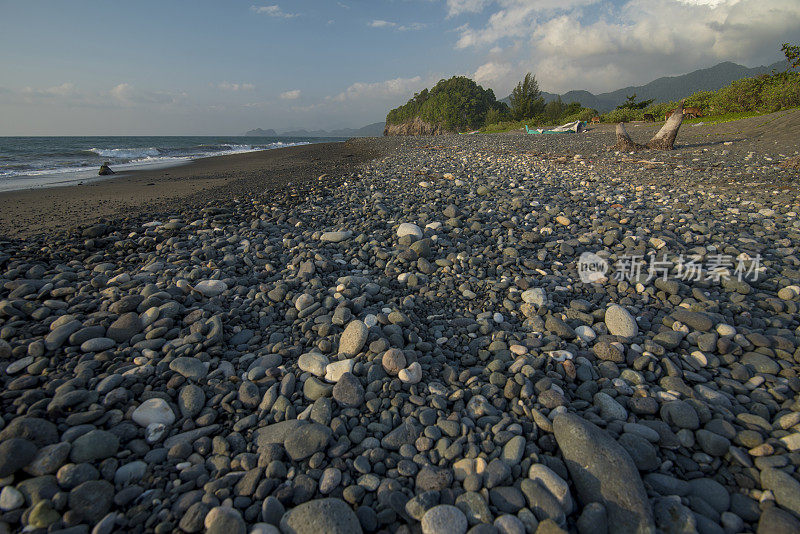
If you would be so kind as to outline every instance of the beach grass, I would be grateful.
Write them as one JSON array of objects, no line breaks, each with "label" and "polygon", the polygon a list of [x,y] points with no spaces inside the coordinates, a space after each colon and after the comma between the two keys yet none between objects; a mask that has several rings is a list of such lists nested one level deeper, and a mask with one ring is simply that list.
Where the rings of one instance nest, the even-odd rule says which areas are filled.
[{"label": "beach grass", "polygon": [[[516,130],[520,130],[524,128],[526,121],[505,121],[496,123],[482,127],[479,131],[482,133],[501,133]],[[531,124],[531,120],[527,121],[529,127]]]}]

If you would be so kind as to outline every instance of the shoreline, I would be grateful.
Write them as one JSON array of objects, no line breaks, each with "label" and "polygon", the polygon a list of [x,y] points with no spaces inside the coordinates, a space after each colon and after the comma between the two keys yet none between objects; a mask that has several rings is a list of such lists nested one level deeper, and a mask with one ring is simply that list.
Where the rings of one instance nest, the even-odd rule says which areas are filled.
[{"label": "shoreline", "polygon": [[[107,178],[98,176],[97,172],[104,162],[109,162],[111,167],[117,174],[179,166],[195,160],[210,157],[241,154],[309,144],[332,142],[344,142],[346,138],[328,138],[304,139],[288,137],[283,140],[256,138],[245,141],[238,137],[200,136],[127,136],[88,136],[46,136],[41,138],[21,137],[0,138],[0,152],[10,151],[11,155],[4,159],[4,165],[0,165],[0,192],[83,184]],[[119,148],[115,145],[143,145]],[[170,144],[167,139],[176,140]]]},{"label": "shoreline", "polygon": [[[142,216],[168,216],[194,206],[266,191],[283,191],[288,183],[304,183],[326,174],[335,178],[357,171],[361,165],[402,145],[437,145],[448,136],[435,137],[401,137],[355,138],[344,141],[309,144],[236,154],[205,157],[174,166],[138,170],[85,184],[0,192],[0,240],[55,235],[81,225]],[[745,189],[765,186],[763,173],[750,171],[756,163],[767,163],[771,166],[798,154],[798,146],[795,140],[800,133],[799,110],[789,110],[728,123],[682,127],[674,151],[641,153],[655,159],[652,164],[673,166],[677,171],[670,176],[676,177],[696,171],[711,182],[716,182],[717,170],[732,164],[739,169],[737,187]],[[570,158],[581,155],[594,161],[629,157],[606,150],[613,142],[613,125],[600,125],[576,136],[536,138],[517,131],[500,134],[486,134],[478,137],[497,137],[497,146],[502,146],[504,136],[521,137],[525,140],[519,149],[546,157]],[[647,138],[658,129],[657,125],[637,123],[631,125],[631,135],[638,139]],[[725,158],[710,165],[702,163],[706,151],[724,149]],[[796,183],[783,183],[782,187],[797,188]],[[750,153],[769,157],[752,160]]]},{"label": "shoreline", "polygon": [[39,234],[53,234],[73,227],[117,218],[174,211],[185,205],[212,201],[216,198],[235,196],[237,192],[260,187],[265,190],[283,187],[287,182],[303,182],[325,174],[333,175],[351,172],[360,164],[380,155],[376,147],[359,138],[342,142],[317,143],[195,159],[178,165],[130,171],[80,184],[0,192],[0,238],[24,238]]}]

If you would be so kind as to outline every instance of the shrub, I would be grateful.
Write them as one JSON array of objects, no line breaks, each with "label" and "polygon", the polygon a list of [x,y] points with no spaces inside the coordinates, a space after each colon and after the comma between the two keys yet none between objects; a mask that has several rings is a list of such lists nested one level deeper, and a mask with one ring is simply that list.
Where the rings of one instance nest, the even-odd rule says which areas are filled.
[{"label": "shrub", "polygon": [[[699,91],[686,98],[684,102],[684,107],[699,107],[707,113],[711,111],[714,107],[717,94],[715,91]],[[677,108],[677,102],[675,106]]]},{"label": "shrub", "polygon": [[485,121],[484,120],[485,125],[490,125],[499,123],[508,117],[500,110],[496,108],[493,108],[487,111]]},{"label": "shrub", "polygon": [[592,117],[597,116],[597,111],[593,109],[587,108],[581,108],[579,112],[562,116],[559,123],[567,123],[577,121],[583,121],[587,122],[591,120]]},{"label": "shrub", "polygon": [[765,81],[766,75],[751,78],[747,78],[735,81],[718,91],[714,106],[716,112],[732,112],[753,110],[759,107],[760,100],[759,95],[763,87]]},{"label": "shrub", "polygon": [[780,73],[772,76],[768,83],[764,84],[759,94],[760,104],[760,110],[771,112],[783,109],[800,106],[800,74],[791,72],[786,73]]},{"label": "shrub", "polygon": [[661,103],[653,104],[644,110],[644,113],[651,114],[657,120],[663,120],[667,112],[668,112],[674,109],[678,106],[678,102],[663,102]]}]

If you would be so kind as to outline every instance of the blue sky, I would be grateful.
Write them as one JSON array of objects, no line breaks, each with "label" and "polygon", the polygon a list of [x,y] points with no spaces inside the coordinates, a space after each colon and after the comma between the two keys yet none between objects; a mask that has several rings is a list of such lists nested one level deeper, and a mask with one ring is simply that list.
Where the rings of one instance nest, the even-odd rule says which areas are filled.
[{"label": "blue sky", "polygon": [[437,0],[355,1],[351,0],[124,2],[94,1],[0,1],[0,117],[0,135],[235,134],[257,127],[278,129],[358,127],[384,119],[387,110],[406,101],[414,92],[452,75],[469,75],[502,98],[527,71],[535,73],[542,89],[557,92],[580,88],[601,92],[731,60],[751,66],[778,60],[780,43],[800,39],[800,2],[793,0]]}]

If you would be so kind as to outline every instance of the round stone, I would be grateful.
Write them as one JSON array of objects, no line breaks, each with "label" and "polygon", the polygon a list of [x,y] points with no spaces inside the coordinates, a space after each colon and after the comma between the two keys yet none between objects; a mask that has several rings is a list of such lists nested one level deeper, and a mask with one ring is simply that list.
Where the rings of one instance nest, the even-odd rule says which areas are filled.
[{"label": "round stone", "polygon": [[19,438],[11,438],[0,443],[0,478],[4,478],[12,474],[26,466],[34,459],[37,453],[37,448],[35,444],[27,439]]},{"label": "round stone", "polygon": [[142,331],[144,327],[138,315],[134,312],[129,312],[122,315],[110,325],[105,336],[119,343],[128,342],[135,335]]},{"label": "round stone", "polygon": [[585,325],[581,325],[575,328],[575,332],[579,339],[585,342],[589,342],[593,341],[596,337],[596,332],[590,327]]},{"label": "round stone", "polygon": [[368,335],[368,328],[361,320],[352,320],[347,326],[342,334],[340,339],[338,353],[350,356],[354,356],[360,352],[366,342]]},{"label": "round stone", "polygon": [[324,450],[328,443],[331,435],[331,430],[327,427],[317,423],[312,423],[299,426],[290,433],[285,439],[284,446],[289,457],[296,461],[302,460],[311,456],[316,452]]},{"label": "round stone", "polygon": [[180,374],[189,379],[199,381],[205,378],[208,374],[208,370],[202,361],[198,359],[189,357],[178,357],[171,361],[169,365],[170,369]]},{"label": "round stone", "polygon": [[119,438],[114,434],[110,432],[102,430],[92,430],[76,439],[73,443],[70,455],[71,460],[76,463],[92,462],[98,460],[102,460],[116,454],[119,448]]},{"label": "round stone", "polygon": [[421,228],[415,224],[411,223],[401,223],[397,230],[397,235],[400,239],[405,236],[410,236],[416,239],[422,239],[423,235],[423,232]]},{"label": "round stone", "polygon": [[526,532],[525,526],[519,518],[513,515],[505,514],[495,519],[494,524],[500,534],[525,534]]},{"label": "round stone", "polygon": [[362,534],[362,529],[358,518],[351,508],[342,500],[334,498],[326,498],[308,501],[293,508],[284,514],[280,522],[280,528],[282,532],[296,534]]},{"label": "round stone", "polygon": [[351,231],[328,231],[330,232],[325,232],[320,236],[320,240],[324,242],[338,243],[346,240],[353,236]]},{"label": "round stone", "polygon": [[532,288],[523,292],[521,296],[523,302],[534,305],[538,307],[544,306],[547,302],[547,296],[546,291],[542,288]]},{"label": "round stone", "polygon": [[52,524],[61,519],[61,515],[51,507],[49,500],[41,500],[32,507],[28,517],[28,526],[37,529],[44,529],[48,527]]},{"label": "round stone", "polygon": [[295,307],[298,311],[302,311],[312,305],[316,301],[312,295],[306,293],[301,295],[296,299],[295,303]]},{"label": "round stone", "polygon": [[297,364],[301,371],[310,373],[316,376],[322,376],[326,374],[326,370],[329,363],[328,357],[318,352],[303,353],[298,359]]},{"label": "round stone", "polygon": [[24,468],[26,472],[35,476],[41,476],[55,473],[66,461],[69,456],[71,448],[71,444],[66,442],[62,442],[55,444],[46,446],[38,450],[36,457]]},{"label": "round stone", "polygon": [[457,507],[450,505],[437,505],[428,510],[422,518],[421,525],[423,534],[465,534],[468,525],[465,514]]},{"label": "round stone", "polygon": [[227,284],[221,280],[204,280],[197,283],[193,288],[204,296],[210,298],[218,296],[228,289]]},{"label": "round stone", "polygon": [[605,322],[608,329],[611,334],[627,338],[634,338],[638,333],[638,326],[636,322],[629,312],[624,308],[616,304],[612,304],[605,312]]},{"label": "round stone", "polygon": [[353,358],[344,360],[332,362],[327,365],[325,371],[325,380],[331,382],[338,382],[344,374],[352,372],[355,362]]},{"label": "round stone", "polygon": [[357,377],[347,371],[342,375],[333,388],[332,395],[335,400],[341,405],[345,407],[357,407],[364,403],[364,389]]},{"label": "round stone", "polygon": [[192,418],[198,415],[202,410],[205,404],[205,394],[201,388],[194,384],[188,384],[181,389],[178,400],[178,405],[181,412],[184,416]]},{"label": "round stone", "polygon": [[210,510],[204,520],[205,534],[246,534],[247,531],[245,523],[239,511],[227,506],[218,506]]},{"label": "round stone", "polygon": [[342,479],[342,472],[336,468],[329,467],[324,470],[320,478],[319,487],[319,491],[324,495],[329,493],[335,489],[340,483]]},{"label": "round stone", "polygon": [[384,369],[389,375],[395,376],[407,366],[406,358],[402,350],[395,348],[391,348],[383,354],[381,361]]},{"label": "round stone", "polygon": [[112,339],[107,337],[99,337],[97,338],[89,339],[82,343],[80,348],[84,352],[101,352],[109,349],[116,346],[117,342]]},{"label": "round stone", "polygon": [[91,524],[99,522],[109,511],[113,502],[114,494],[114,487],[110,483],[103,480],[86,481],[74,488],[69,494],[69,505],[70,509],[83,519]]},{"label": "round stone", "polygon": [[7,512],[14,510],[22,506],[25,502],[24,495],[12,486],[4,486],[0,492],[0,510]]},{"label": "round stone", "polygon": [[422,370],[421,366],[418,362],[414,362],[406,368],[401,370],[398,374],[398,378],[404,383],[411,385],[416,384],[420,382],[422,378]]},{"label": "round stone", "polygon": [[152,398],[145,401],[132,413],[132,420],[144,428],[154,423],[160,423],[166,425],[170,425],[174,422],[176,418],[172,409],[166,401],[160,398]]}]

